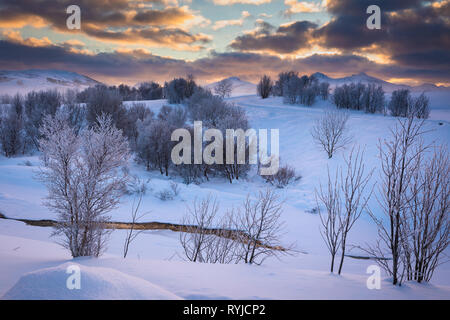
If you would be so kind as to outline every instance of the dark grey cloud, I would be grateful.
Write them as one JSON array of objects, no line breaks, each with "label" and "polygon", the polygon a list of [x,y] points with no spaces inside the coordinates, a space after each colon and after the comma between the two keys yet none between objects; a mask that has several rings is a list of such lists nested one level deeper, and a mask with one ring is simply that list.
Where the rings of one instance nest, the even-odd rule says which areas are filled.
[{"label": "dark grey cloud", "polygon": [[[330,48],[334,48],[349,52],[361,50],[388,55],[395,61],[402,64],[413,66],[417,64],[440,67],[440,59],[436,59],[436,52],[440,52],[447,56],[450,49],[450,1],[446,0],[441,2],[435,1],[402,0],[398,1],[346,0],[333,0],[328,3],[328,9],[333,15],[331,22],[316,30],[314,35],[321,38],[321,45]],[[365,12],[367,5],[376,4],[381,8],[382,15],[381,20],[381,30],[370,30],[366,28],[366,20],[368,16]]]},{"label": "dark grey cloud", "polygon": [[231,48],[241,51],[269,51],[283,54],[292,53],[300,49],[309,47],[310,30],[311,31],[318,26],[316,24],[306,21],[298,21],[288,25],[282,26],[275,30],[273,26],[265,22],[259,22],[257,25],[257,29],[253,31],[238,37],[230,44]]},{"label": "dark grey cloud", "polygon": [[[276,31],[261,27],[251,33],[238,37],[230,44],[231,48],[242,52],[263,51],[290,54],[296,53],[300,48],[308,48],[313,42],[326,49],[339,50],[345,56],[375,54],[386,57],[397,65],[428,76],[434,72],[441,75],[447,73],[446,82],[450,82],[450,67],[448,63],[450,52],[450,1],[394,0],[329,0],[326,7],[332,17],[329,22],[320,27],[303,21],[298,21],[285,28],[280,27]],[[381,10],[381,30],[369,30],[366,26],[366,21],[369,16],[366,12],[368,5],[378,5]]]},{"label": "dark grey cloud", "polygon": [[429,82],[448,82],[448,68],[443,67],[438,69],[432,68],[425,65],[419,65],[413,68],[399,65],[380,65],[361,56],[350,54],[321,55],[317,54],[302,59],[282,59],[277,56],[263,54],[239,52],[228,52],[222,53],[212,52],[207,57],[188,62],[183,60],[160,57],[143,51],[118,52],[102,53],[92,55],[70,51],[64,46],[31,47],[24,44],[16,43],[0,40],[0,69],[17,69],[44,68],[63,69],[84,74],[97,80],[109,83],[119,83],[123,82],[131,84],[145,80],[155,80],[160,82],[191,73],[195,75],[201,82],[207,82],[231,76],[236,76],[255,82],[263,73],[275,76],[282,71],[296,70],[301,73],[323,72],[332,76],[340,76],[352,73],[365,72],[384,79],[393,78],[411,78]]}]

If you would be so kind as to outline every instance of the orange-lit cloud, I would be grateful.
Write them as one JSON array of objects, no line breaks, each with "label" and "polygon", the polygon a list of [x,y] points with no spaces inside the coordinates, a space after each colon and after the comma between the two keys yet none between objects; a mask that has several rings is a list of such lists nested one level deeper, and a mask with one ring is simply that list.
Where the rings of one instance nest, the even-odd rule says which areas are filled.
[{"label": "orange-lit cloud", "polygon": [[196,25],[203,26],[208,25],[210,21],[197,12],[192,11],[188,6],[174,6],[178,2],[171,0],[154,0],[146,1],[142,7],[136,6],[134,1],[120,0],[111,1],[107,0],[90,1],[86,0],[78,0],[77,3],[81,10],[81,30],[68,30],[66,26],[66,20],[68,16],[65,12],[66,7],[73,3],[69,0],[63,0],[56,2],[52,0],[43,0],[38,3],[33,0],[16,0],[7,2],[0,12],[0,26],[6,28],[20,28],[27,25],[35,27],[49,26],[57,32],[70,33],[80,33],[99,40],[116,43],[135,43],[158,47],[166,47],[179,50],[197,51],[203,49],[205,44],[212,40],[209,36],[199,33],[192,33],[188,30]]}]

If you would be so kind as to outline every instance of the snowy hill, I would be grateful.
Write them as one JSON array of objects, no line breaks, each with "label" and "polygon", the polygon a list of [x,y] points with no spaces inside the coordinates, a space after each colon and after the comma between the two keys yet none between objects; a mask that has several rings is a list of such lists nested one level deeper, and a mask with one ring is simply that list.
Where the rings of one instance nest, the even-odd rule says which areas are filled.
[{"label": "snowy hill", "polygon": [[419,86],[412,86],[400,84],[396,84],[392,83],[370,76],[363,72],[349,76],[340,78],[332,78],[320,72],[317,72],[313,74],[320,82],[328,82],[332,88],[343,85],[343,84],[356,83],[370,84],[381,85],[385,91],[390,92],[400,89],[408,89],[412,91],[419,92],[426,91],[424,92],[437,91],[445,91],[450,90],[450,87],[441,86],[437,86],[433,84],[426,83]]},{"label": "snowy hill", "polygon": [[[231,96],[233,97],[249,95],[255,95],[256,93],[256,84],[251,83],[246,81],[244,81],[237,77],[231,77],[226,79],[232,83],[232,91]],[[205,86],[205,88],[210,89],[214,93],[214,89],[218,83],[219,82],[215,82]]]},{"label": "snowy hill", "polygon": [[16,71],[0,70],[0,94],[14,94],[18,92],[25,93],[35,90],[57,89],[59,91],[63,91],[70,88],[79,89],[81,90],[87,87],[99,84],[99,82],[86,76],[73,72],[58,70],[50,70],[33,69],[29,70],[20,70]]},{"label": "snowy hill", "polygon": [[[418,284],[410,281],[399,287],[392,286],[387,275],[383,272],[380,290],[369,290],[366,285],[368,267],[374,264],[373,260],[363,258],[364,253],[355,247],[349,253],[356,258],[346,257],[342,276],[329,273],[329,253],[320,233],[321,218],[311,210],[317,207],[315,191],[328,178],[327,166],[333,171],[345,164],[344,158],[354,145],[338,152],[331,160],[314,142],[310,132],[315,122],[331,105],[331,101],[319,101],[312,107],[285,105],[281,97],[270,97],[264,100],[254,95],[229,98],[229,101],[245,109],[252,129],[279,128],[281,161],[293,167],[302,178],[283,189],[275,189],[279,196],[285,200],[280,218],[285,225],[280,241],[284,244],[295,243],[298,253],[277,259],[271,256],[261,265],[193,263],[185,261],[179,232],[163,229],[147,230],[139,235],[131,246],[127,258],[123,260],[123,247],[127,229],[115,229],[110,235],[107,250],[101,258],[88,258],[72,259],[69,252],[54,242],[60,239],[52,237],[53,228],[28,225],[21,221],[0,219],[0,299],[31,299],[35,298],[62,299],[160,299],[397,299],[448,299],[450,295],[450,264],[442,264],[436,271],[430,284]],[[225,215],[230,208],[238,208],[249,194],[262,190],[268,186],[255,172],[250,172],[247,177],[231,184],[222,178],[214,178],[201,184],[183,184],[181,177],[166,177],[155,171],[148,171],[140,164],[132,161],[129,174],[148,182],[148,189],[142,199],[142,212],[150,212],[143,220],[164,223],[182,223],[188,208],[196,200],[212,195],[220,201],[219,218]],[[55,213],[43,206],[43,199],[48,195],[45,186],[34,177],[40,162],[39,155],[7,158],[0,156],[0,211],[4,216],[19,219],[56,219]],[[377,141],[390,139],[390,130],[396,123],[398,118],[349,110],[349,134],[354,137],[353,144],[364,148],[366,169],[380,170]],[[425,121],[424,144],[438,143],[450,147],[450,119],[448,109],[448,93],[432,92],[431,97],[431,118]],[[351,231],[349,243],[356,246],[376,243],[378,229],[368,214],[364,212]],[[109,213],[113,221],[129,221],[135,195],[124,195],[118,207]],[[67,290],[67,265],[78,264],[81,270],[81,291]],[[180,193],[171,200],[161,200],[158,195],[176,182]],[[384,217],[375,193],[368,205],[376,217]],[[166,100],[142,102],[156,114]],[[378,182],[379,174],[374,174],[369,182],[371,186]],[[444,253],[450,255],[450,247]]]}]

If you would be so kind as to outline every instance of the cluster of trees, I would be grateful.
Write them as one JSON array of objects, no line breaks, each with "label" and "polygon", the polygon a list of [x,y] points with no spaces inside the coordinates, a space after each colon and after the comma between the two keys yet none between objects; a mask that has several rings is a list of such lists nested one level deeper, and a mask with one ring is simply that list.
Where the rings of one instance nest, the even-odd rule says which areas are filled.
[{"label": "cluster of trees", "polygon": [[401,89],[393,91],[390,101],[386,103],[385,94],[381,85],[370,84],[366,85],[362,83],[349,83],[335,88],[332,100],[337,107],[343,109],[362,110],[368,113],[387,113],[387,110],[393,117],[409,117],[410,115],[422,119],[427,119],[430,113],[429,104],[429,100],[424,93],[417,97],[412,97],[409,89]]},{"label": "cluster of trees", "polygon": [[417,97],[416,98],[412,97],[410,91],[407,89],[401,89],[393,92],[388,107],[391,115],[397,117],[407,117],[411,116],[416,117],[420,119],[427,119],[430,113],[429,104],[429,100],[424,93]]},{"label": "cluster of trees", "polygon": [[179,104],[183,102],[187,99],[190,98],[199,87],[196,83],[194,79],[193,75],[189,75],[185,78],[176,78],[171,81],[164,84],[164,96],[168,101],[169,103],[174,104]]},{"label": "cluster of trees", "polygon": [[163,99],[164,97],[163,87],[159,84],[155,82],[151,81],[142,83],[137,87],[131,87],[125,84],[121,84],[118,86],[111,86],[99,85],[92,87],[87,88],[82,91],[77,93],[77,102],[87,102],[90,98],[90,96],[94,90],[99,90],[99,88],[107,89],[112,92],[115,92],[115,95],[120,96],[121,101],[129,101],[152,100]]},{"label": "cluster of trees", "polygon": [[[234,151],[235,160],[234,164],[226,164],[225,158],[226,134],[226,129],[241,129],[245,131],[249,128],[247,117],[243,109],[227,103],[220,97],[208,91],[198,87],[194,93],[186,102],[186,106],[173,107],[167,106],[162,107],[156,118],[153,113],[148,113],[143,119],[139,119],[136,125],[138,136],[135,150],[138,160],[145,165],[148,170],[155,169],[159,170],[162,174],[169,175],[169,171],[181,176],[185,183],[200,182],[204,179],[208,180],[212,176],[225,176],[231,182],[238,179],[246,174],[250,167],[247,160],[243,163],[237,163],[237,142]],[[191,155],[191,164],[173,164],[171,160],[172,147],[178,142],[171,141],[171,133],[178,128],[186,128],[194,137],[193,121],[201,121],[203,129],[213,128],[221,131],[224,138],[224,146],[222,164],[201,162],[201,164],[195,164],[193,151]],[[191,150],[194,150],[194,142],[192,138]],[[246,154],[248,154],[248,142],[246,142]],[[236,141],[237,137],[230,137]],[[205,147],[208,142],[203,142]]]},{"label": "cluster of trees", "polygon": [[10,157],[36,149],[38,145],[39,131],[42,121],[46,115],[54,115],[64,100],[64,97],[56,91],[52,90],[47,91],[31,92],[24,96],[17,94],[10,99],[10,104],[2,106],[0,118],[0,139],[2,151],[5,156]]},{"label": "cluster of trees", "polygon": [[274,83],[269,76],[264,75],[259,82],[257,88],[257,92],[263,99],[268,97],[271,93],[275,96],[280,96],[284,98],[285,103],[294,104],[301,104],[309,106],[313,104],[319,96],[324,100],[327,100],[329,95],[329,83],[325,82],[319,82],[317,78],[313,75],[310,76],[304,75],[300,77],[297,72],[291,71],[289,72],[283,72],[279,74],[278,78]]},{"label": "cluster of trees", "polygon": [[369,214],[377,225],[379,238],[376,244],[364,249],[370,254],[377,257],[377,263],[392,277],[393,285],[401,285],[405,279],[419,282],[430,281],[437,267],[448,260],[444,253],[450,242],[449,198],[450,194],[450,160],[448,150],[442,146],[424,145],[422,137],[425,131],[423,127],[424,121],[415,119],[414,114],[409,117],[398,121],[397,125],[391,130],[391,139],[380,143],[378,147],[381,161],[381,182],[378,200],[386,219],[379,217],[370,210]]},{"label": "cluster of trees", "polygon": [[377,201],[384,217],[380,216],[367,205],[373,190],[368,184],[373,171],[367,172],[362,152],[358,149],[353,149],[349,157],[345,159],[345,167],[337,169],[335,176],[328,174],[327,185],[316,192],[317,200],[326,209],[326,214],[322,214],[320,205],[318,205],[322,225],[321,232],[331,256],[331,270],[333,273],[336,255],[341,251],[341,256],[338,273],[341,273],[347,246],[347,235],[363,212],[367,211],[377,226],[379,237],[374,244],[359,248],[368,253],[386,272],[392,279],[393,285],[401,285],[404,280],[421,282],[430,281],[437,267],[447,260],[444,253],[449,244],[450,226],[449,212],[450,180],[450,160],[448,150],[442,146],[424,145],[422,137],[424,132],[424,120],[418,119],[416,114],[412,113],[406,118],[401,118],[391,132],[391,139],[381,142],[378,147],[381,161],[381,183],[378,188]]},{"label": "cluster of trees", "polygon": [[333,102],[337,107],[342,109],[363,110],[369,113],[384,113],[385,107],[385,101],[384,92],[381,86],[377,86],[373,84],[366,85],[361,83],[349,83],[351,84],[346,84],[336,87],[333,94]]}]

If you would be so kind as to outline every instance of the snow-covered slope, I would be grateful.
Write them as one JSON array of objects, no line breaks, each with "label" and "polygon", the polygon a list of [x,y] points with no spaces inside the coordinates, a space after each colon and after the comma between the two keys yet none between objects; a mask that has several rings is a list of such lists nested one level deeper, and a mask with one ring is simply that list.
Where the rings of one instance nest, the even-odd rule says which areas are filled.
[{"label": "snow-covered slope", "polygon": [[[430,284],[406,283],[400,287],[393,287],[384,271],[380,290],[369,290],[366,285],[368,277],[367,268],[374,264],[373,260],[346,258],[342,276],[329,274],[329,253],[320,233],[321,219],[313,210],[317,206],[315,191],[327,178],[327,166],[333,172],[345,163],[344,158],[354,145],[365,149],[364,162],[367,170],[375,169],[369,185],[375,185],[374,194],[369,203],[370,210],[380,219],[384,216],[377,199],[380,164],[377,143],[390,138],[389,129],[396,124],[397,119],[387,115],[349,111],[349,134],[354,137],[353,144],[340,151],[331,159],[314,143],[310,131],[315,122],[332,103],[320,99],[311,107],[285,105],[281,97],[258,98],[254,93],[249,96],[234,97],[227,100],[245,109],[252,129],[279,129],[281,163],[291,165],[302,178],[283,189],[275,189],[284,202],[280,219],[286,224],[280,243],[296,245],[296,254],[282,257],[280,261],[272,257],[268,258],[262,266],[248,265],[193,263],[185,261],[178,233],[170,230],[147,230],[140,234],[133,243],[126,259],[122,258],[126,230],[116,229],[111,233],[106,254],[99,259],[71,259],[69,252],[56,244],[59,239],[51,236],[52,228],[27,225],[20,221],[0,219],[0,296],[6,299],[21,298],[53,297],[62,291],[56,298],[75,298],[69,295],[78,294],[84,298],[125,299],[142,298],[151,299],[163,295],[194,299],[448,299],[450,295],[450,264],[443,264],[437,269]],[[148,189],[142,199],[142,213],[147,213],[143,221],[182,223],[184,215],[195,200],[212,195],[220,202],[219,217],[227,213],[230,208],[238,208],[249,194],[266,188],[267,184],[253,171],[244,179],[230,183],[221,178],[213,178],[199,185],[185,185],[179,177],[166,177],[155,171],[148,172],[142,165],[131,162],[130,173],[147,182]],[[43,204],[47,191],[44,185],[35,179],[40,161],[38,155],[9,158],[0,156],[0,212],[7,217],[26,219],[56,219],[55,213],[48,210]],[[431,92],[430,96],[431,118],[425,121],[424,143],[450,146],[450,115],[448,104],[450,92]],[[375,243],[377,236],[376,225],[365,211],[349,234],[350,254],[356,256],[366,255],[356,247]],[[67,263],[80,265],[82,276],[82,292],[72,293],[66,287],[67,274],[63,273]],[[121,198],[120,206],[109,213],[113,221],[129,221],[135,198],[132,194]],[[170,188],[171,183],[178,183],[179,191],[175,199],[163,201],[158,197],[159,193]],[[167,100],[143,101],[155,114]],[[450,255],[450,247],[444,253]]]},{"label": "snow-covered slope", "polygon": [[[3,299],[13,300],[32,299],[70,300],[103,299],[111,300],[126,299],[152,299],[179,300],[181,298],[141,278],[138,278],[110,268],[81,266],[78,263],[68,262],[58,266],[43,269],[28,273],[21,277],[17,283],[3,296]],[[66,284],[68,276],[68,269],[72,273],[79,269],[80,279],[80,285],[79,290],[75,287],[69,291]],[[81,282],[81,273],[83,282]]]},{"label": "snow-covered slope", "polygon": [[[237,77],[231,77],[226,79],[231,82],[232,86],[232,91],[231,96],[234,97],[249,95],[253,95],[256,94],[256,85],[252,83],[245,81],[244,81]],[[219,82],[215,82],[204,86],[208,89],[210,89],[214,93],[214,89],[218,83]]]},{"label": "snow-covered slope", "polygon": [[30,70],[20,70],[16,71],[0,70],[0,94],[14,94],[18,92],[25,93],[35,90],[58,89],[56,90],[63,91],[70,88],[79,89],[83,89],[100,83],[95,80],[77,73],[61,70],[50,70],[32,69]]},{"label": "snow-covered slope", "polygon": [[364,72],[341,78],[332,78],[320,72],[317,72],[313,74],[320,82],[328,82],[332,88],[345,84],[354,83],[359,83],[381,85],[385,91],[390,92],[400,89],[408,89],[412,91],[420,92],[425,91],[425,92],[436,91],[450,91],[450,87],[441,86],[437,86],[433,84],[427,83],[423,84],[419,86],[412,86],[401,84],[396,84],[385,81],[368,75]]}]

